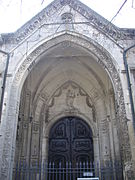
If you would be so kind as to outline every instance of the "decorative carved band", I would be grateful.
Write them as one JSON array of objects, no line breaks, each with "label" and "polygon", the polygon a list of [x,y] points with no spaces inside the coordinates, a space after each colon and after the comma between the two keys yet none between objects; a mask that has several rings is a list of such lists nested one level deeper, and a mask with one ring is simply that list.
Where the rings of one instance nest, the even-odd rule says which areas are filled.
[{"label": "decorative carved band", "polygon": [[[97,29],[105,34],[110,37],[117,41],[121,39],[133,39],[134,35],[134,32],[130,31],[130,32],[122,30],[121,30],[114,25],[110,23],[105,19],[91,9],[82,4],[81,2],[73,0],[57,0],[54,2],[49,6],[43,10],[35,17],[30,21],[27,23],[22,27],[15,33],[4,35],[3,37],[6,41],[14,43],[18,43],[22,41],[23,40],[34,31],[37,29],[42,28],[40,27],[44,24],[50,23],[47,20],[47,18],[52,16],[53,15],[64,6],[68,4],[68,5],[83,16],[88,20],[89,24],[89,25],[93,26]],[[68,13],[68,20],[71,20],[72,18],[70,13],[70,17]],[[58,22],[56,23],[60,23],[62,22]]]}]

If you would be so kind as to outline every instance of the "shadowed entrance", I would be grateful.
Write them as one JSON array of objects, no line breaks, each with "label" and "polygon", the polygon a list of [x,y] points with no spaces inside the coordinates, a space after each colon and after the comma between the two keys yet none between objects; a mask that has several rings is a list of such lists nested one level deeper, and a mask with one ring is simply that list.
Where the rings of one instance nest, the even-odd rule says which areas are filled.
[{"label": "shadowed entrance", "polygon": [[65,117],[61,119],[52,127],[52,128],[50,132],[49,141],[48,161],[55,162],[53,163],[58,164],[61,162],[63,166],[65,163],[66,162],[71,162],[74,167],[76,163],[85,162],[93,162],[94,158],[93,145],[92,133],[91,129],[82,119],[75,117]]},{"label": "shadowed entrance", "polygon": [[[57,170],[58,167],[58,172],[62,167],[62,172],[59,172],[59,176],[58,177],[62,175],[64,179],[69,179],[72,177],[72,179],[79,176],[77,174],[78,172],[82,174],[82,170],[81,167],[79,171],[77,171],[76,167],[78,166],[79,167],[87,164],[87,168],[88,168],[88,164],[93,164],[94,156],[93,145],[92,132],[90,127],[81,119],[77,117],[63,117],[65,118],[61,118],[58,122],[54,124],[50,131],[49,138],[48,160],[53,165],[56,172]],[[51,174],[48,175],[53,179]]]}]

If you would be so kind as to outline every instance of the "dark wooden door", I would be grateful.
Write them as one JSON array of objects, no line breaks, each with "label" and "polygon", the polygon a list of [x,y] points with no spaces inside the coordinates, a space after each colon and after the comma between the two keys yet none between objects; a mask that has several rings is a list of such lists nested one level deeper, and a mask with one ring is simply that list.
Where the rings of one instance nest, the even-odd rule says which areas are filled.
[{"label": "dark wooden door", "polygon": [[56,122],[52,128],[51,127],[49,138],[48,160],[48,161],[55,162],[53,163],[58,164],[61,162],[63,166],[66,162],[71,162],[74,167],[77,162],[93,162],[94,155],[93,148],[93,141],[91,128],[81,119],[76,117],[67,117],[60,119],[57,123]]}]

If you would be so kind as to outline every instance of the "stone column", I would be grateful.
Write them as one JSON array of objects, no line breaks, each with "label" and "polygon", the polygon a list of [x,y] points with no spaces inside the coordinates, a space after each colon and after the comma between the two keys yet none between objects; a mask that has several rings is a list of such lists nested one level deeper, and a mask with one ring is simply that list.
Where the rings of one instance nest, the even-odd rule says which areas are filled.
[{"label": "stone column", "polygon": [[94,159],[95,163],[100,162],[100,158],[99,149],[99,138],[97,137],[93,137],[94,147]]},{"label": "stone column", "polygon": [[12,179],[12,175],[14,160],[15,149],[16,141],[16,136],[17,124],[18,116],[19,104],[18,99],[17,88],[16,86],[12,87],[12,89],[8,88],[10,87],[9,85],[7,90],[6,88],[5,95],[6,98],[6,92],[7,94],[8,89],[11,90],[9,94],[10,95],[10,99],[4,99],[4,104],[6,104],[6,114],[3,115],[3,119],[1,120],[5,121],[4,123],[5,129],[4,127],[4,132],[2,136],[3,140],[2,145],[1,155],[0,174],[0,179],[3,180],[10,180]]},{"label": "stone column", "polygon": [[48,160],[48,147],[49,139],[46,135],[46,137],[43,137],[42,146],[42,163]]}]

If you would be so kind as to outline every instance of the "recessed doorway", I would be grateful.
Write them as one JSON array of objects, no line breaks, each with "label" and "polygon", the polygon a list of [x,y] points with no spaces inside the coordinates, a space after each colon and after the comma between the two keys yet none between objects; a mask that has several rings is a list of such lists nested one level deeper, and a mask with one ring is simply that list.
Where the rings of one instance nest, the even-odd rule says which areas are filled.
[{"label": "recessed doorway", "polygon": [[55,164],[59,164],[60,162],[64,165],[66,162],[70,162],[73,166],[77,164],[75,163],[93,162],[94,160],[93,142],[92,131],[88,124],[83,120],[77,117],[66,117],[62,118],[54,124],[50,131],[49,138],[48,160],[50,162],[54,162]]}]

